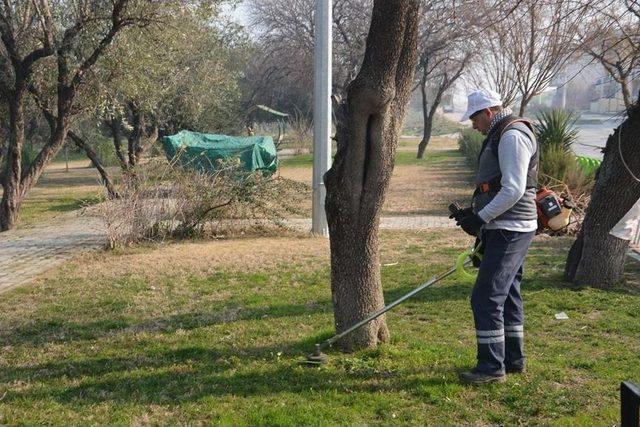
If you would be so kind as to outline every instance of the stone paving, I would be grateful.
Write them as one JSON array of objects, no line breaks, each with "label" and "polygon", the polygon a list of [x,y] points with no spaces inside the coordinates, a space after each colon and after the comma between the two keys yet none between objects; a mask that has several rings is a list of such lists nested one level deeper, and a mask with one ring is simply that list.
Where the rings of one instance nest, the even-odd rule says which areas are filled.
[{"label": "stone paving", "polygon": [[81,215],[78,211],[56,217],[50,224],[44,224],[31,228],[18,229],[0,233],[0,293],[19,285],[29,282],[38,276],[87,250],[96,250],[103,247],[106,239],[102,220],[96,217]]},{"label": "stone paving", "polygon": [[[452,220],[445,216],[388,216],[381,218],[380,227],[381,229],[404,230],[415,230],[433,228],[446,228],[455,227],[455,221]],[[296,229],[303,231],[311,229],[311,219],[289,219],[287,224]]]}]

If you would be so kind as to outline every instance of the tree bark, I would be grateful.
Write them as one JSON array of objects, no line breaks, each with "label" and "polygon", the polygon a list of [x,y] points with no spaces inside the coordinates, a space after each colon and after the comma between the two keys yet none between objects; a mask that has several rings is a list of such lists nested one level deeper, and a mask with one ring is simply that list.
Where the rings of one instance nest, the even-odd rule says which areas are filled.
[{"label": "tree bark", "polygon": [[111,130],[113,139],[115,152],[120,164],[123,171],[128,171],[128,164],[122,150],[122,136],[119,119],[114,117],[108,123]]},{"label": "tree bark", "polygon": [[521,117],[525,117],[524,116],[526,109],[532,98],[533,97],[529,97],[525,98],[523,97],[520,104],[519,111],[518,115]]},{"label": "tree bark", "polygon": [[133,130],[128,138],[128,160],[130,169],[137,166],[145,132],[145,119],[144,112],[133,102],[129,102],[129,107],[132,113],[133,123]]},{"label": "tree bark", "polygon": [[8,101],[9,117],[9,143],[8,143],[2,184],[3,190],[3,194],[0,203],[0,231],[5,231],[11,229],[17,223],[19,211],[22,201],[21,192],[22,158],[22,150],[24,145],[25,137],[24,96],[25,91],[24,84],[16,83],[16,87]]},{"label": "tree bark", "polygon": [[[375,0],[365,55],[360,72],[348,87],[346,100],[336,112],[336,132],[337,150],[333,166],[324,177],[327,193],[325,205],[330,235],[331,261],[331,284],[336,332],[341,332],[384,305],[380,276],[378,238],[379,217],[393,169],[396,149],[403,119],[410,94],[417,57],[418,21],[419,0]],[[390,337],[384,316],[380,317],[341,340],[338,346],[348,351],[374,346]]]},{"label": "tree bark", "polygon": [[625,105],[626,110],[630,110],[633,106],[632,98],[631,93],[628,81],[625,75],[625,78],[621,79],[620,85],[623,98],[623,101]]},{"label": "tree bark", "polygon": [[91,161],[93,165],[99,173],[107,191],[109,198],[118,198],[119,196],[107,171],[102,164],[98,156],[89,144],[85,143],[83,139],[72,131],[67,134],[75,144],[85,152],[87,156]]},{"label": "tree bark", "polygon": [[422,107],[423,119],[423,136],[420,142],[418,147],[417,158],[422,159],[430,138],[431,134],[431,126],[427,131],[427,125],[429,120],[428,109],[428,98],[426,84],[427,84],[426,75],[426,69],[424,69],[420,84],[421,94]]},{"label": "tree bark", "polygon": [[640,133],[640,106],[637,104],[629,110],[627,119],[608,138],[603,159],[581,230],[569,253],[565,267],[565,279],[579,286],[592,286],[600,288],[610,287],[620,282],[622,278],[629,242],[612,236],[609,232],[640,198],[640,182],[634,179],[621,160],[620,149],[629,168],[636,177],[640,177],[640,146],[637,142],[637,137]]},{"label": "tree bark", "polygon": [[[68,131],[68,135],[79,148],[83,149],[94,166],[98,171],[106,188],[110,198],[115,198],[119,197],[107,172],[96,153],[89,145],[85,143],[83,139],[72,131]],[[47,106],[46,102],[37,89],[32,84],[29,89],[42,112],[46,120],[49,125],[51,134],[54,135],[59,123],[58,119]]]}]

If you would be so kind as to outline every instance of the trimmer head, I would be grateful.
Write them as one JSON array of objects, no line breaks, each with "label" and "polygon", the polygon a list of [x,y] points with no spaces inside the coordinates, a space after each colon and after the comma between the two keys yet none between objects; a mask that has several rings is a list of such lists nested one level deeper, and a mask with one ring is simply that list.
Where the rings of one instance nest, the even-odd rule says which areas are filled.
[{"label": "trimmer head", "polygon": [[320,344],[315,344],[315,352],[308,354],[306,359],[305,363],[313,365],[320,365],[328,363],[328,356],[320,351]]}]

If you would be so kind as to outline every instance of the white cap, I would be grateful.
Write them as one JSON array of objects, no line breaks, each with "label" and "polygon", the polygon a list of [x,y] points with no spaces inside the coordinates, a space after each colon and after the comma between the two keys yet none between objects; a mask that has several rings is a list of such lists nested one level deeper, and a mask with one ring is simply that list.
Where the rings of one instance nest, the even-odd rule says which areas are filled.
[{"label": "white cap", "polygon": [[468,105],[467,110],[460,120],[461,122],[469,119],[469,117],[475,113],[484,109],[496,106],[502,106],[502,101],[499,94],[494,91],[486,89],[479,89],[468,94]]}]

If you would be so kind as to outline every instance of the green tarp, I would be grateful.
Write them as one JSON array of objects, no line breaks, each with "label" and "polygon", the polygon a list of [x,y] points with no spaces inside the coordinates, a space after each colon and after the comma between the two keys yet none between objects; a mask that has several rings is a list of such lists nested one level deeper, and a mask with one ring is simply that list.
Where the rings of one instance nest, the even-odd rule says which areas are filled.
[{"label": "green tarp", "polygon": [[272,138],[267,136],[241,137],[200,133],[183,130],[177,134],[163,137],[162,146],[169,161],[175,161],[182,167],[208,172],[214,172],[219,165],[219,160],[239,158],[242,165],[247,171],[260,170],[271,173],[275,172],[277,168],[277,151]]}]

